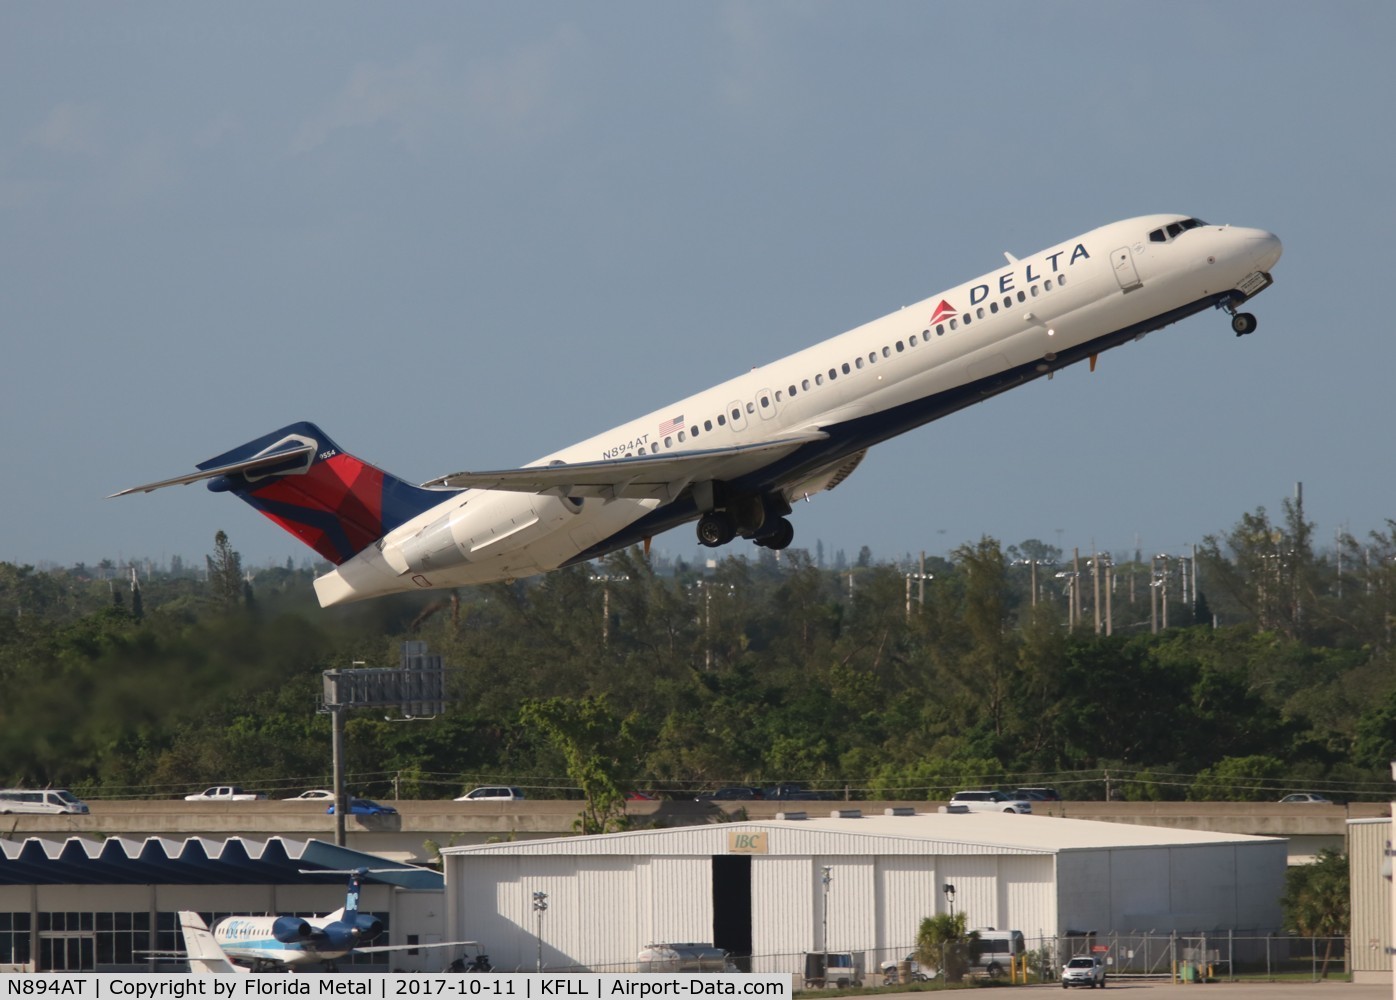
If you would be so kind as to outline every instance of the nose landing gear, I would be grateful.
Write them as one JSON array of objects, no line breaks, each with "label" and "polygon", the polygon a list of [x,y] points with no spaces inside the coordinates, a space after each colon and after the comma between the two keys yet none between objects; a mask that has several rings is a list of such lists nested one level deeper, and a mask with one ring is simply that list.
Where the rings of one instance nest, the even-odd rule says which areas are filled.
[{"label": "nose landing gear", "polygon": [[1251,333],[1257,328],[1257,318],[1252,314],[1247,312],[1232,312],[1231,326],[1237,337]]}]

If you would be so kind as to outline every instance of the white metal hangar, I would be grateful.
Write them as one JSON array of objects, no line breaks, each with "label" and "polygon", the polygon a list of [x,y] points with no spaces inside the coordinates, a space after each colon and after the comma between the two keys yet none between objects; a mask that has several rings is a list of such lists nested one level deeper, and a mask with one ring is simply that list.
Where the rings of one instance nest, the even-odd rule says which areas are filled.
[{"label": "white metal hangar", "polygon": [[1009,814],[856,815],[856,810],[820,818],[742,822],[547,840],[452,847],[442,851],[446,880],[446,936],[480,940],[499,969],[633,969],[638,950],[653,943],[711,942],[739,957],[739,966],[763,973],[796,971],[806,950],[865,951],[868,969],[909,953],[922,918],[952,910],[965,912],[969,926],[1021,930],[1029,940],[1090,932],[1147,931],[1279,930],[1287,845],[1282,839]]}]

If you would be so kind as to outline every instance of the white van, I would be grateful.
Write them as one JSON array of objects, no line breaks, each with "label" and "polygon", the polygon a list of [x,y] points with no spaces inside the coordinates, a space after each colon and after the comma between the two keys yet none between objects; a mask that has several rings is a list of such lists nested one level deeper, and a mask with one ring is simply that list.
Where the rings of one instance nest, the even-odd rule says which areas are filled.
[{"label": "white van", "polygon": [[977,932],[978,938],[971,945],[973,961],[972,966],[976,972],[993,977],[1009,974],[1015,962],[1020,961],[1026,950],[1024,934],[1018,930],[997,930],[993,928],[978,928]]},{"label": "white van", "polygon": [[66,789],[27,790],[23,789],[0,789],[0,815],[7,814],[89,814],[89,807]]}]

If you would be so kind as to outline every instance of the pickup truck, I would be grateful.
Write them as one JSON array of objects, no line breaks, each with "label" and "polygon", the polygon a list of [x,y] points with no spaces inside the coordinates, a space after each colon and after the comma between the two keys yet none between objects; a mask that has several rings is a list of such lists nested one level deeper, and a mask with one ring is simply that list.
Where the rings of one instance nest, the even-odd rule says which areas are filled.
[{"label": "pickup truck", "polygon": [[184,796],[185,801],[200,801],[221,802],[262,800],[266,798],[265,794],[248,792],[237,786],[212,786],[199,793]]}]

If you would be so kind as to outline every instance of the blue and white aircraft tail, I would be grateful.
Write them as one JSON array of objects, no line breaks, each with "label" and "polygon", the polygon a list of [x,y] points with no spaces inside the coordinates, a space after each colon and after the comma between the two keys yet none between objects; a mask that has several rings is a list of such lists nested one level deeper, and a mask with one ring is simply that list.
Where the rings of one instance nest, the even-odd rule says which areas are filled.
[{"label": "blue and white aircraft tail", "polygon": [[592,559],[694,521],[700,544],[718,547],[740,536],[766,548],[783,549],[793,541],[792,505],[838,485],[854,471],[873,445],[1084,360],[1094,371],[1099,354],[1211,308],[1227,311],[1237,336],[1254,331],[1257,319],[1239,307],[1269,286],[1283,246],[1266,230],[1207,224],[1195,217],[1163,213],[1108,224],[1021,258],[1006,252],[1004,266],[515,469],[452,473],[415,487],[345,453],[313,423],[293,424],[208,460],[193,473],[125,490],[113,496],[206,480],[214,491],[231,491],[304,541],[335,566],[314,583],[319,601],[325,606],[397,592],[515,579]]}]

